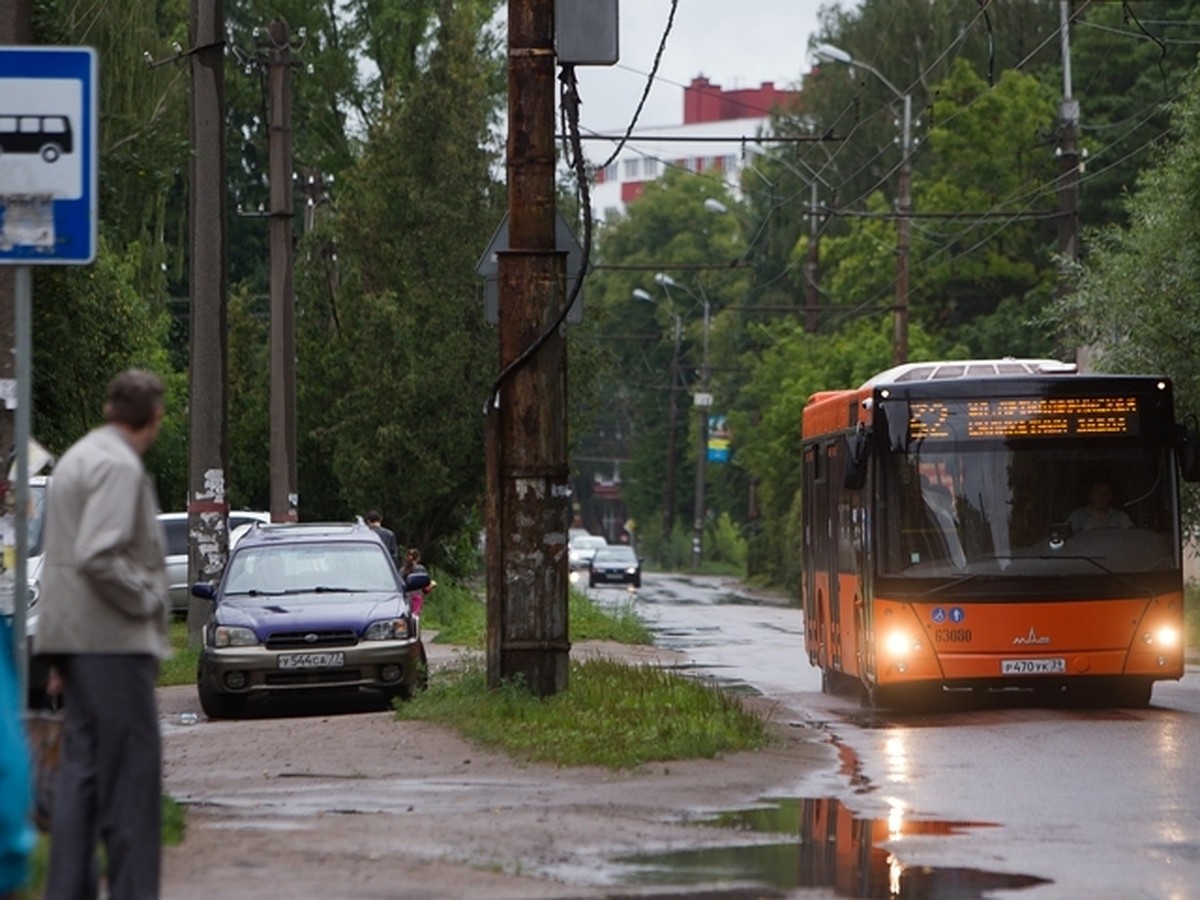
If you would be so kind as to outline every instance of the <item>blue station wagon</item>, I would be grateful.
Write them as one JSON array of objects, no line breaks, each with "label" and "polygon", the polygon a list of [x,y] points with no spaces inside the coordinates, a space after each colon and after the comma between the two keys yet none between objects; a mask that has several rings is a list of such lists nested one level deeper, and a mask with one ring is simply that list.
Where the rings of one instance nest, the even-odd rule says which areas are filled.
[{"label": "blue station wagon", "polygon": [[249,697],[285,692],[375,689],[389,698],[408,698],[427,684],[427,662],[417,620],[411,613],[407,594],[428,584],[428,574],[416,572],[405,581],[375,531],[361,523],[253,524],[233,549],[221,583],[192,585],[193,595],[213,600],[213,609],[205,625],[197,678],[200,703],[209,719],[239,717]]}]

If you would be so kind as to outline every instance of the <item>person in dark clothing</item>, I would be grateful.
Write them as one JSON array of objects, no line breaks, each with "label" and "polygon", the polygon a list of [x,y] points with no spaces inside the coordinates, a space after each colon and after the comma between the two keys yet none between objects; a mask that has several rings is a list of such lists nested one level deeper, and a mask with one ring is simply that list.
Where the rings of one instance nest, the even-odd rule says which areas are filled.
[{"label": "person in dark clothing", "polygon": [[364,517],[365,523],[378,534],[396,564],[400,564],[398,544],[395,534],[388,528],[383,525],[381,514],[375,510],[370,510]]}]

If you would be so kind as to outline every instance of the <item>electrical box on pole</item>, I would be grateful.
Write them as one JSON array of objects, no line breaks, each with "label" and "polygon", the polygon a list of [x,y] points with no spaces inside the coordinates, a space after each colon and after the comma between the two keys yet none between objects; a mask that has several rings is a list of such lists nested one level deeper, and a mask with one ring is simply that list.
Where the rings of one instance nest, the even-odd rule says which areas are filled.
[{"label": "electrical box on pole", "polygon": [[618,0],[555,0],[555,47],[558,63],[566,65],[615,65],[619,59]]}]

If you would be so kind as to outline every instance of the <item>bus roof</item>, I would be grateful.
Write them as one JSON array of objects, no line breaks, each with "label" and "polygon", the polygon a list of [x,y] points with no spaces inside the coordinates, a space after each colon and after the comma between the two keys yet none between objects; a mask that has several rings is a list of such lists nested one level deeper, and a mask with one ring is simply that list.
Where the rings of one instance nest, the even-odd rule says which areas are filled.
[{"label": "bus roof", "polygon": [[1076,364],[1047,359],[1017,359],[1012,357],[999,359],[936,361],[905,363],[878,374],[863,384],[864,388],[880,384],[981,377],[1000,377],[1078,373]]},{"label": "bus roof", "polygon": [[876,386],[887,384],[908,384],[936,381],[944,382],[970,378],[1001,378],[1077,374],[1077,364],[1048,359],[1018,358],[1009,357],[997,359],[978,359],[914,362],[900,365],[879,373],[857,388],[818,391],[810,396],[802,417],[802,433],[806,436],[843,430],[858,422],[869,422],[871,418],[868,400]]}]

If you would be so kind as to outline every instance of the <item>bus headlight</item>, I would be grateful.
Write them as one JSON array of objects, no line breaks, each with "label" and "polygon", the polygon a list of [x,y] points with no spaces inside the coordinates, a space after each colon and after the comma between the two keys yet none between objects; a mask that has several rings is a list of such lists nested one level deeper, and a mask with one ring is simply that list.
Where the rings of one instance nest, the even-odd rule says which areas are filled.
[{"label": "bus headlight", "polygon": [[1143,637],[1144,642],[1149,645],[1155,644],[1161,648],[1172,648],[1178,645],[1179,639],[1179,632],[1174,626],[1163,626],[1153,632],[1146,632]]},{"label": "bus headlight", "polygon": [[884,638],[884,648],[886,653],[893,658],[905,658],[917,649],[917,643],[911,639],[909,635],[901,631],[893,631]]}]

